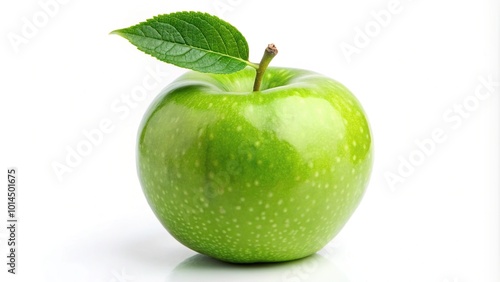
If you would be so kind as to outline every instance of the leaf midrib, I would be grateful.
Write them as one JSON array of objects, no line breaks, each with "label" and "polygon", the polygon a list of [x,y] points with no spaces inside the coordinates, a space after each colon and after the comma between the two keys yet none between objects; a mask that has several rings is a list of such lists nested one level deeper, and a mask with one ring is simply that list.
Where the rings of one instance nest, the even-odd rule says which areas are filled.
[{"label": "leaf midrib", "polygon": [[[168,41],[147,36],[143,35],[140,35],[120,30],[115,33],[122,34],[126,34],[130,36],[142,37],[161,42],[162,43],[167,42],[176,45],[187,47],[201,51],[206,53],[210,53],[225,57],[231,58],[239,61],[247,65],[251,65],[250,62],[241,58],[232,56],[230,55],[206,49],[202,49],[202,48],[191,45]],[[158,52],[153,49],[147,48],[149,50],[156,52]]]}]

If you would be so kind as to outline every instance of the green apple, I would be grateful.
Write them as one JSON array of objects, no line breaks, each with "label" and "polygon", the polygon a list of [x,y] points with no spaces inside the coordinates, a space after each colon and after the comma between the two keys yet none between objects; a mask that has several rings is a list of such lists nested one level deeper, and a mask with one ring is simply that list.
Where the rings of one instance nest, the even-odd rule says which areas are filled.
[{"label": "green apple", "polygon": [[246,68],[230,74],[210,74],[190,71],[175,81],[158,96],[146,113],[139,131],[137,152],[138,174],[148,203],[165,228],[180,242],[191,249],[224,261],[242,263],[287,261],[309,256],[322,248],[341,230],[360,202],[368,182],[372,164],[372,140],[368,122],[361,105],[345,86],[331,79],[313,72],[298,69],[270,68],[264,74],[260,91],[252,91],[255,75],[255,69]]}]

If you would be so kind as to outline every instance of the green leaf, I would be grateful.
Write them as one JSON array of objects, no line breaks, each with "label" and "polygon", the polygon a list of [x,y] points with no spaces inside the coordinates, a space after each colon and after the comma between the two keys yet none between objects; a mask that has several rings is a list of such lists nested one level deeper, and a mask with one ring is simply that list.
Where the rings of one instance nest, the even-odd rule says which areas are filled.
[{"label": "green leaf", "polygon": [[216,73],[231,73],[242,69],[248,65],[254,65],[248,62],[249,51],[247,41],[235,27],[216,17],[202,12],[178,12],[169,14],[160,15],[146,21],[130,27],[113,31],[112,34],[117,34],[127,39],[140,50],[162,61],[201,72]]}]

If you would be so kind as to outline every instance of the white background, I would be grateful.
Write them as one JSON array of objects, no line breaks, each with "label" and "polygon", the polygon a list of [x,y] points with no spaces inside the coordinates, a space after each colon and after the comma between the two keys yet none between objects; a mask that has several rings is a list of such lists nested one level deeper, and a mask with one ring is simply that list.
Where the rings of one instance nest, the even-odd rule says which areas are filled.
[{"label": "white background", "polygon": [[[401,0],[395,13],[382,26],[374,21],[374,15],[387,8],[391,0],[321,1],[271,1],[227,0],[191,1],[71,0],[61,1],[44,23],[44,11],[40,4],[49,0],[3,1],[0,5],[1,169],[15,165],[19,170],[19,229],[18,276],[6,275],[6,228],[0,228],[0,281],[117,281],[276,281],[493,282],[500,281],[499,238],[499,85],[482,101],[474,97],[475,89],[481,86],[481,77],[499,81],[499,3],[493,0],[461,1]],[[137,128],[144,111],[158,92],[184,70],[158,62],[138,51],[125,40],[108,34],[111,30],[129,26],[155,15],[181,10],[199,10],[218,15],[235,25],[248,39],[252,61],[258,61],[267,43],[275,42],[280,50],[272,65],[309,69],[325,74],[347,85],[363,104],[370,120],[375,140],[375,163],[370,185],[360,206],[341,233],[318,255],[297,262],[265,266],[241,267],[219,263],[196,254],[178,243],[163,229],[150,210],[142,193],[135,171],[135,144]],[[96,130],[103,121],[112,122],[112,129],[93,150],[59,179],[51,166],[55,163],[66,164],[67,152],[86,140],[84,131]],[[142,100],[120,111],[116,110],[144,80],[151,78],[151,72],[157,72],[157,83]],[[424,157],[415,142],[431,138],[434,130],[442,131],[446,138]],[[451,111],[464,102],[469,103],[463,118]],[[6,192],[1,192],[1,218],[6,218]],[[415,164],[413,171],[400,171],[404,159]],[[402,180],[392,185],[385,178],[392,173]],[[345,55],[340,46],[359,48],[351,55]],[[367,29],[371,35],[362,43],[358,31]],[[28,22],[35,22],[37,30],[25,35]],[[447,114],[460,119],[461,123],[444,119]]]}]

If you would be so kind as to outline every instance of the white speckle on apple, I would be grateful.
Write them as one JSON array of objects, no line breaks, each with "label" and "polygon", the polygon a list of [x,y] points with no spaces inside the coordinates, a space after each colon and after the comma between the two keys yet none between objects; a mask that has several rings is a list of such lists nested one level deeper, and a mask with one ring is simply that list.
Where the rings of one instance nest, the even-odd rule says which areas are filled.
[{"label": "white speckle on apple", "polygon": [[277,203],[278,205],[282,205],[283,204],[283,200],[281,198]]}]

